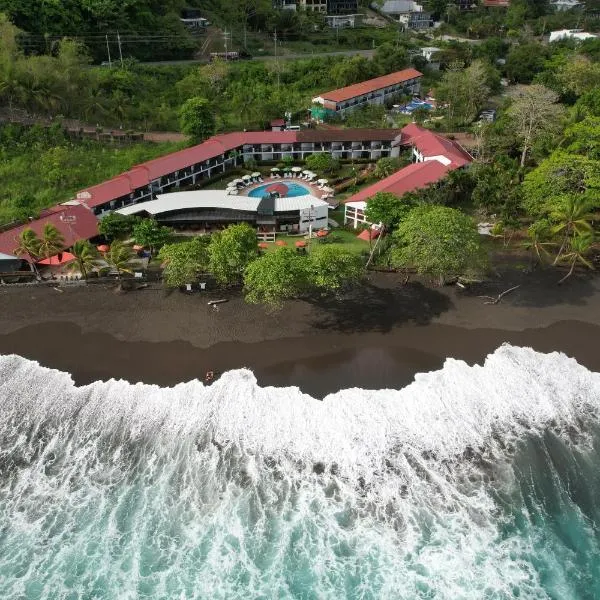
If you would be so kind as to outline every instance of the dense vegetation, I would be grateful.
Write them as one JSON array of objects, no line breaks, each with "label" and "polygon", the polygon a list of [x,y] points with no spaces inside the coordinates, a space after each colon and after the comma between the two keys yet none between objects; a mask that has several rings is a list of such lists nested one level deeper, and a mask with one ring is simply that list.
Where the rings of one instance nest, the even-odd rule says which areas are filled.
[{"label": "dense vegetation", "polygon": [[109,147],[94,141],[76,142],[67,138],[59,124],[47,129],[37,127],[27,128],[11,125],[0,126],[0,224],[37,215],[41,209],[68,199],[85,186],[105,180],[137,164],[176,149],[176,144],[137,144],[121,148]]}]

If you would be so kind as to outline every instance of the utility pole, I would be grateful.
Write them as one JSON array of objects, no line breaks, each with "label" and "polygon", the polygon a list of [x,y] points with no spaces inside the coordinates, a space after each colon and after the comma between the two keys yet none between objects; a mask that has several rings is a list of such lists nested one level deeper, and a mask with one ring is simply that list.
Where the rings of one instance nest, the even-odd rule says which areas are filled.
[{"label": "utility pole", "polygon": [[108,34],[106,34],[106,42],[108,57],[109,68],[112,68],[112,64],[110,50],[108,38]]},{"label": "utility pole", "polygon": [[123,63],[122,50],[120,36],[119,32],[117,30],[117,37],[119,50],[119,54],[120,58],[121,68],[123,68]]},{"label": "utility pole", "polygon": [[277,87],[279,87],[280,83],[279,62],[278,62],[277,41],[277,31],[275,28],[274,35],[274,42],[275,56],[275,60],[277,76]]},{"label": "utility pole", "polygon": [[225,60],[227,61],[229,60],[228,49],[228,41],[231,34],[226,30],[224,30],[223,34],[225,54]]}]

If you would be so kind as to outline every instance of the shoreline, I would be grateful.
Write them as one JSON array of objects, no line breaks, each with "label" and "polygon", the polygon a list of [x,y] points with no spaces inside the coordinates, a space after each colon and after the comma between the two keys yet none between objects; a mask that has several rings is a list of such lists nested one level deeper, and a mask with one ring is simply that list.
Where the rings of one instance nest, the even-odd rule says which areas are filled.
[{"label": "shoreline", "polygon": [[[239,294],[232,293],[218,313],[206,305],[209,295],[189,295],[157,289],[138,291],[118,296],[110,286],[65,287],[62,294],[49,287],[0,288],[0,354],[14,353],[71,374],[77,385],[113,378],[169,386],[196,378],[202,380],[207,371],[221,372],[244,367],[252,369],[261,386],[296,387],[317,398],[344,388],[401,388],[411,382],[417,373],[440,369],[448,357],[481,364],[487,355],[505,342],[546,352],[561,351],[592,370],[600,371],[600,357],[594,341],[600,332],[600,278],[588,277],[575,278],[569,286],[556,287],[556,273],[544,272],[526,277],[513,271],[512,276],[473,286],[466,292],[455,287],[431,288],[418,282],[402,285],[398,275],[372,273],[367,283],[341,299],[317,299],[289,302],[276,314],[245,303]],[[518,277],[522,286],[497,305],[485,305],[480,295],[495,295],[513,285]]]}]

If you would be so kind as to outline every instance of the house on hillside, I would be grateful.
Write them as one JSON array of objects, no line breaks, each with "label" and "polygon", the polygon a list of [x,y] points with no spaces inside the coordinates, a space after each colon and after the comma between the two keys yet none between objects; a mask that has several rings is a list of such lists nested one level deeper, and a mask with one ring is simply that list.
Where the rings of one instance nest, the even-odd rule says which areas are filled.
[{"label": "house on hillside", "polygon": [[387,0],[378,10],[402,24],[406,28],[415,30],[429,28],[433,26],[433,19],[431,13],[423,10],[423,6],[412,0]]},{"label": "house on hillside", "polygon": [[580,29],[564,29],[551,32],[549,38],[550,43],[567,39],[573,39],[579,41],[583,41],[589,39],[593,39],[598,37],[597,35],[586,32]]},{"label": "house on hillside", "polygon": [[354,109],[376,104],[382,105],[398,96],[403,94],[412,95],[419,93],[422,73],[412,68],[400,71],[335,90],[323,93],[312,99],[313,104],[317,105],[317,110],[311,111],[313,118],[319,118],[320,114],[338,115],[343,117]]}]

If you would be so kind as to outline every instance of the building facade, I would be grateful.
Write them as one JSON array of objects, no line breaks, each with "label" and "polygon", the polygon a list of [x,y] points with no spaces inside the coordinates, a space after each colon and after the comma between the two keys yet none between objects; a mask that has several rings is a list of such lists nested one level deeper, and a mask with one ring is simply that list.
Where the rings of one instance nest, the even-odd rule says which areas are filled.
[{"label": "building facade", "polygon": [[245,222],[257,228],[262,237],[282,232],[305,233],[311,229],[315,231],[328,227],[329,203],[310,195],[291,197],[275,197],[268,195],[262,198],[256,198],[245,196],[231,196],[221,190],[198,190],[160,195],[154,200],[117,210],[119,214],[152,217],[162,224],[177,229],[196,229],[211,230],[231,224]]},{"label": "building facade", "polygon": [[110,180],[79,192],[76,197],[77,201],[87,206],[98,216],[126,206],[150,200],[159,194],[192,186],[237,166],[241,166],[249,159],[259,162],[268,161],[278,162],[287,157],[300,161],[315,153],[328,153],[338,159],[369,159],[376,160],[382,157],[399,156],[399,148],[393,144],[399,134],[399,130],[383,129],[309,130],[297,131],[242,132],[218,135],[199,145],[144,163]]},{"label": "building facade", "polygon": [[359,8],[358,4],[358,0],[327,0],[327,12],[332,15],[345,14],[357,13]]},{"label": "building facade", "polygon": [[393,174],[353,195],[345,201],[345,211],[344,222],[349,223],[355,228],[361,225],[372,225],[366,220],[365,212],[369,198],[373,197],[377,192],[390,192],[400,197],[405,193],[436,184],[445,178],[450,171],[468,166],[473,160],[470,154],[456,142],[413,123],[404,127],[393,145],[410,146],[414,162]]},{"label": "building facade", "polygon": [[315,118],[320,111],[326,114],[344,116],[352,111],[365,106],[377,104],[382,105],[400,95],[413,95],[419,93],[422,73],[414,69],[406,69],[401,71],[393,73],[339,89],[324,93],[312,99],[313,104],[318,106],[312,112]]}]

